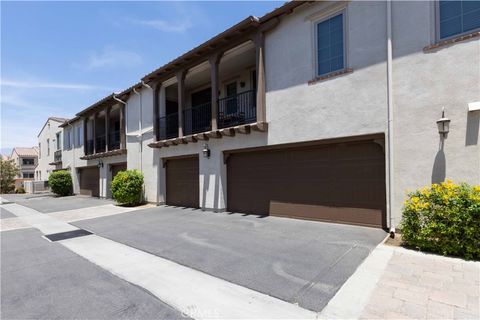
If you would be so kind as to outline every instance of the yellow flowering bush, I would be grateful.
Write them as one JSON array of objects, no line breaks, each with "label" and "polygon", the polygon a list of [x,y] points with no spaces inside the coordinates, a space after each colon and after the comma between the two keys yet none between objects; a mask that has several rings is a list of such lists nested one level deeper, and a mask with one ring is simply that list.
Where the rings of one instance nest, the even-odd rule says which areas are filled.
[{"label": "yellow flowering bush", "polygon": [[127,170],[125,171],[120,171],[114,178],[111,184],[112,197],[120,204],[131,206],[139,205],[142,201],[142,194],[144,179],[143,175],[140,171],[136,170]]},{"label": "yellow flowering bush", "polygon": [[460,256],[469,259],[480,259],[480,186],[471,186],[467,184],[456,184],[448,180],[439,184],[435,184],[410,193],[404,203],[402,225],[402,237],[405,244],[422,250],[448,255]]}]

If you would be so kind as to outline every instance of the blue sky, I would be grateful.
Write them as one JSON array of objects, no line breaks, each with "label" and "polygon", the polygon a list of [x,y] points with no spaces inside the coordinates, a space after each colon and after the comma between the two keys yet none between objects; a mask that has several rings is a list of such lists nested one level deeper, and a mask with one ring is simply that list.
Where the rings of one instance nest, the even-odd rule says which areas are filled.
[{"label": "blue sky", "polygon": [[49,116],[73,117],[75,113],[114,91],[120,91],[138,81],[141,77],[250,15],[261,16],[284,3],[271,1],[257,2],[9,2],[1,1],[1,153],[8,153],[13,146],[37,146],[37,134]]}]

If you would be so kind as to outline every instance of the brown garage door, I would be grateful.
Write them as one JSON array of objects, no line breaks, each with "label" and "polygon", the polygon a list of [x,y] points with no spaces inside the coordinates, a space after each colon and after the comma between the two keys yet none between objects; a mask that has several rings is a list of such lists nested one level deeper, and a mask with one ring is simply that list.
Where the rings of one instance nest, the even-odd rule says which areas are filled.
[{"label": "brown garage door", "polygon": [[166,204],[174,206],[199,208],[199,163],[198,156],[194,157],[175,159],[169,159],[166,163]]},{"label": "brown garage door", "polygon": [[99,171],[98,167],[90,167],[88,168],[84,168],[80,169],[80,194],[87,195],[95,197],[99,197]]},{"label": "brown garage door", "polygon": [[354,142],[275,150],[234,153],[229,156],[227,167],[227,201],[229,211],[292,217],[380,227],[385,226],[385,209],[386,205],[384,152],[381,146],[371,141]]},{"label": "brown garage door", "polygon": [[127,170],[127,165],[126,163],[122,163],[120,164],[113,164],[111,165],[112,181],[115,176],[116,176],[118,172]]}]

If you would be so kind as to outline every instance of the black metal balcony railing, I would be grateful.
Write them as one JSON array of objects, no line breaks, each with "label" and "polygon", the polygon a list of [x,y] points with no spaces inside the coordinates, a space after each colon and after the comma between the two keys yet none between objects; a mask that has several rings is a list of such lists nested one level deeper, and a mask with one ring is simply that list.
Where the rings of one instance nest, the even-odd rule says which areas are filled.
[{"label": "black metal balcony railing", "polygon": [[61,162],[62,160],[62,150],[58,150],[54,152],[54,162]]},{"label": "black metal balcony railing", "polygon": [[[222,128],[251,123],[256,121],[256,90],[250,90],[218,100],[218,116],[217,118],[218,128]],[[184,135],[190,135],[211,130],[211,103],[209,102],[183,110],[183,125]],[[177,112],[158,118],[159,130],[159,140],[164,140],[178,137],[178,113]]]},{"label": "black metal balcony railing", "polygon": [[86,155],[90,155],[94,153],[94,140],[92,139],[87,139],[86,144]]},{"label": "black metal balcony railing", "polygon": [[256,121],[256,94],[255,89],[241,93],[218,100],[218,128],[224,128],[244,124],[254,122]]},{"label": "black metal balcony railing", "polygon": [[95,152],[98,153],[105,152],[106,150],[106,136],[104,135],[98,135],[95,140],[96,144],[96,148]]},{"label": "black metal balcony railing", "polygon": [[109,138],[108,149],[109,151],[114,150],[120,149],[120,131],[109,132]]},{"label": "black metal balcony railing", "polygon": [[211,130],[211,102],[201,104],[184,110],[184,135],[188,135]]},{"label": "black metal balcony railing", "polygon": [[178,137],[178,113],[176,112],[168,115],[164,117],[159,118],[160,140],[164,140]]}]

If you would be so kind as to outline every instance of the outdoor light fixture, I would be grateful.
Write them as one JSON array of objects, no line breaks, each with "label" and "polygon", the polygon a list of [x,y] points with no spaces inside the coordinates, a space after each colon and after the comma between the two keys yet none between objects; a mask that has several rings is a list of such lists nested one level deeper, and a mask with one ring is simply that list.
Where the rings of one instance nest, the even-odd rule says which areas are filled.
[{"label": "outdoor light fixture", "polygon": [[203,154],[204,158],[209,158],[210,156],[210,150],[207,143],[205,143],[203,147]]},{"label": "outdoor light fixture", "polygon": [[445,108],[443,108],[442,111],[442,118],[438,119],[437,122],[438,129],[439,133],[440,134],[444,137],[446,137],[449,131],[449,125],[451,120],[445,117]]},{"label": "outdoor light fixture", "polygon": [[98,164],[97,165],[98,168],[103,168],[103,164],[104,165],[102,160],[99,160]]}]

